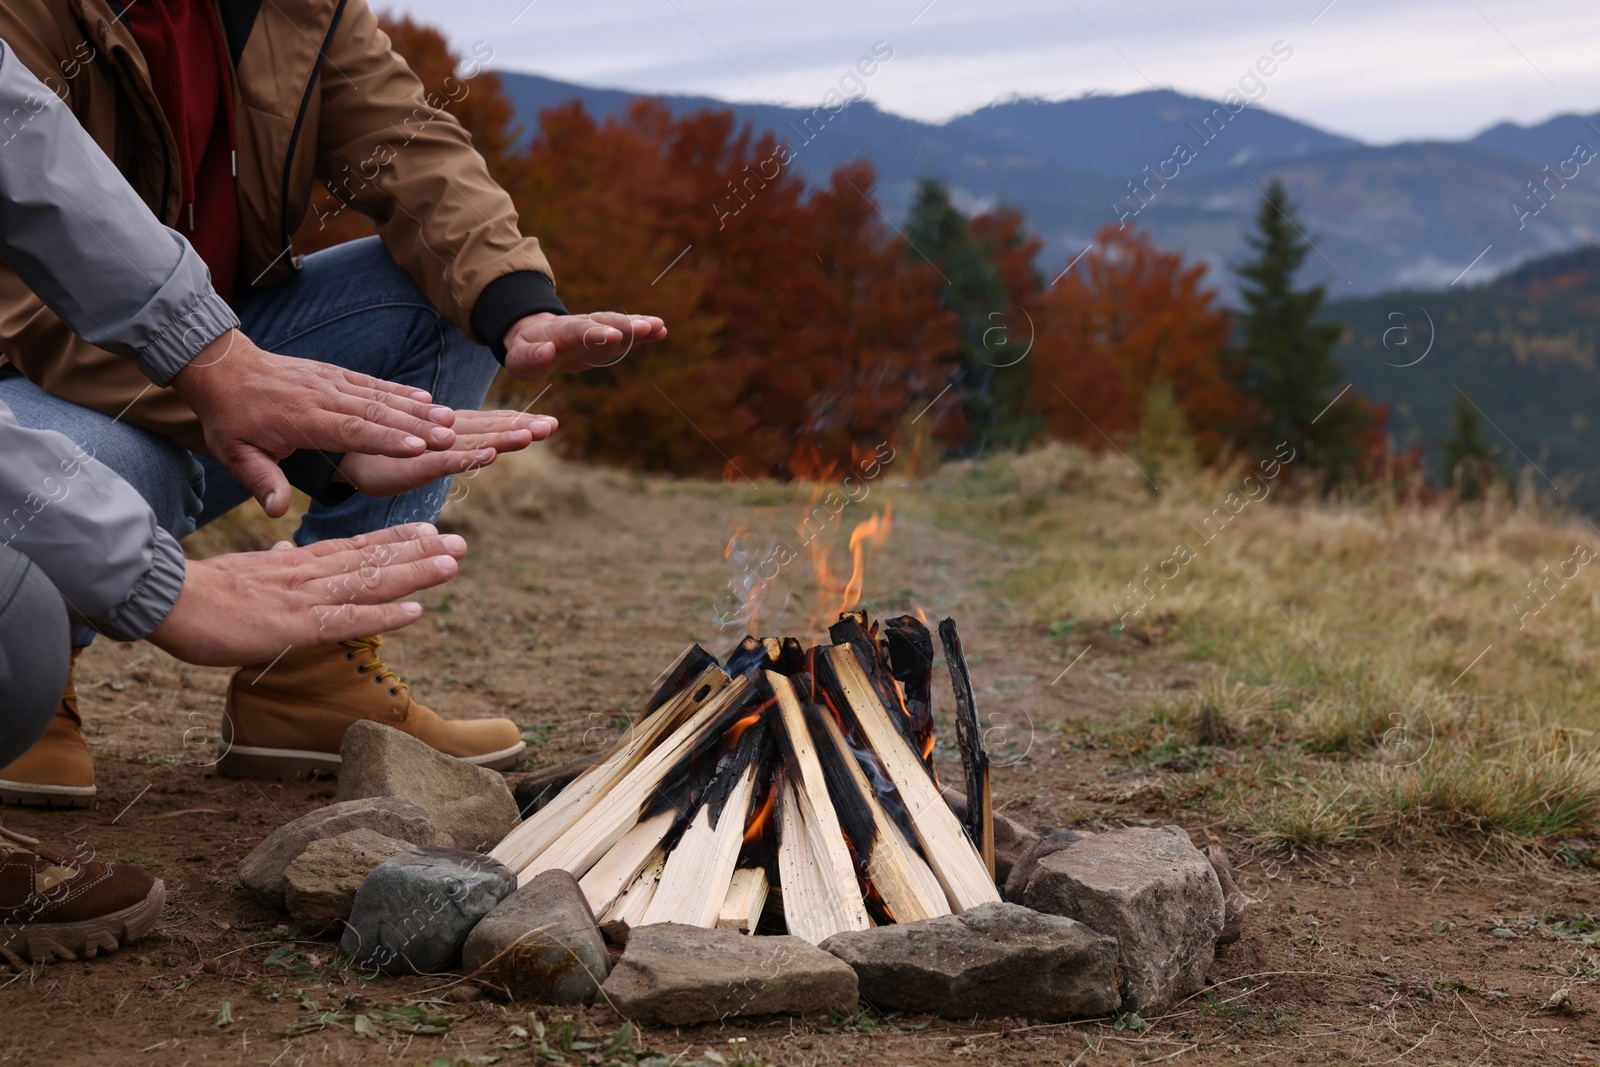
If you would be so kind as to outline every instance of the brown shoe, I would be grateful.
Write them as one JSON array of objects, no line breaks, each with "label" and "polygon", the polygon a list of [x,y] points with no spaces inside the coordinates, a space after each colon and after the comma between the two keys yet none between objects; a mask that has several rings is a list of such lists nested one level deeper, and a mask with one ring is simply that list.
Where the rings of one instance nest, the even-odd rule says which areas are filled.
[{"label": "brown shoe", "polygon": [[[96,798],[95,772],[93,758],[83,737],[74,683],[70,672],[64,693],[56,713],[43,736],[19,758],[0,769],[0,803],[65,807],[88,807]],[[74,649],[71,656],[74,667],[81,649]]]},{"label": "brown shoe", "polygon": [[163,883],[138,867],[82,859],[41,847],[34,839],[0,828],[0,956],[18,966],[51,958],[68,961],[91,958],[101,951],[112,952],[146,934],[159,919],[165,900]]},{"label": "brown shoe", "polygon": [[233,778],[280,779],[304,778],[314,771],[336,773],[341,763],[339,752],[345,731],[354,721],[371,720],[398,728],[442,752],[475,764],[498,769],[513,765],[527,748],[516,725],[507,719],[445,720],[410,696],[409,687],[385,666],[379,655],[380,637],[369,637],[292,651],[275,662],[244,667],[234,674],[228,690],[221,730],[219,773]]}]

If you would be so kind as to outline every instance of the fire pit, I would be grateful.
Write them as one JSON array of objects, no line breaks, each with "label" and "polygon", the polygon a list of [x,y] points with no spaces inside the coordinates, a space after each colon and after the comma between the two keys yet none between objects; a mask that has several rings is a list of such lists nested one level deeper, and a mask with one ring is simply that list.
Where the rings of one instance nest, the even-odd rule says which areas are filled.
[{"label": "fire pit", "polygon": [[526,883],[545,870],[571,871],[599,922],[635,927],[663,923],[790,934],[816,945],[835,934],[956,914],[1000,899],[994,879],[994,834],[989,772],[961,642],[953,619],[937,628],[956,699],[957,734],[969,800],[960,820],[943,798],[932,764],[935,737],[932,713],[933,639],[926,625],[910,615],[871,624],[864,612],[850,611],[829,629],[832,644],[806,648],[797,640],[747,637],[722,662],[697,644],[679,656],[637,720],[604,757],[508,835],[492,854]]}]

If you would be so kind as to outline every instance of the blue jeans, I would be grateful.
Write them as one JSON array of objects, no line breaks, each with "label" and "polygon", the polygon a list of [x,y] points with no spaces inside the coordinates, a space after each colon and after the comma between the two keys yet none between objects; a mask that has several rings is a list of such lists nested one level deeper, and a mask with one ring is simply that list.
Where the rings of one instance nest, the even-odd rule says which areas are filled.
[{"label": "blue jeans", "polygon": [[[428,390],[437,403],[460,409],[478,409],[499,366],[489,351],[465,335],[432,304],[374,236],[309,255],[294,278],[270,289],[242,291],[233,301],[244,331],[259,347],[281,354],[313,359]],[[184,450],[160,435],[54,397],[15,373],[0,377],[0,400],[9,405],[23,426],[59,430],[132,484],[152,507],[161,526],[180,539],[250,499],[250,493],[214,459]],[[448,497],[451,481],[448,476],[421,488],[386,499],[357,494],[337,505],[312,504],[294,535],[298,544],[351,536],[403,523],[435,521]],[[88,644],[93,631],[74,632],[74,647]]]}]

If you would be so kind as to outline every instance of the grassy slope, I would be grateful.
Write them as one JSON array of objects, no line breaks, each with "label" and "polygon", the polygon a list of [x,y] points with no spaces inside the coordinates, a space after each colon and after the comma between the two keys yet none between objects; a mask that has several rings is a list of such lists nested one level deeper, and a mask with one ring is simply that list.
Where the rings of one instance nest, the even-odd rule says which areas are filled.
[{"label": "grassy slope", "polygon": [[[1591,562],[1564,586],[1551,580],[1542,609],[1526,587],[1558,569],[1579,544],[1600,549],[1592,528],[1495,506],[1477,510],[1416,509],[1376,499],[1362,504],[1286,502],[1281,491],[1229,513],[1243,498],[1245,472],[1169,472],[1169,486],[1156,497],[1128,460],[1055,449],[944,469],[919,497],[940,519],[1031,550],[1031,561],[1005,578],[1005,593],[1030,607],[1037,623],[1057,629],[1139,627],[1212,667],[1211,682],[1185,700],[1140,709],[1114,732],[1131,759],[1190,771],[1183,786],[1225,813],[1238,830],[1291,843],[1327,843],[1360,836],[1404,838],[1420,833],[1486,832],[1493,841],[1552,845],[1588,829],[1600,811],[1600,764],[1588,745],[1597,724],[1597,653],[1589,639],[1600,611],[1600,578]],[[1147,602],[1128,593],[1129,581],[1147,581]],[[1179,568],[1182,544],[1194,558]]]}]

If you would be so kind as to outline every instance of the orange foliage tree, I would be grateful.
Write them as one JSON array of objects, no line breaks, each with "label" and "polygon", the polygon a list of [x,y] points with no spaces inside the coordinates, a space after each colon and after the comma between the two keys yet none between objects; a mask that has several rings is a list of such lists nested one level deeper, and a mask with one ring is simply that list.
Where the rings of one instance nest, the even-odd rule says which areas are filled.
[{"label": "orange foliage tree", "polygon": [[1158,250],[1143,232],[1108,225],[1098,234],[1093,250],[1070,272],[1042,294],[1029,403],[1043,415],[1047,432],[1054,437],[1103,448],[1112,439],[1137,432],[1147,390],[1165,380],[1185,417],[1199,457],[1209,463],[1223,454],[1246,407],[1245,399],[1224,375],[1219,356],[1232,331],[1230,316],[1215,304],[1216,293],[1203,287],[1205,264],[1186,265],[1179,253]]},{"label": "orange foliage tree", "polygon": [[[561,433],[567,450],[599,460],[680,472],[784,475],[801,444],[842,463],[892,437],[907,410],[931,400],[948,381],[955,350],[955,324],[937,305],[932,268],[907,268],[870,201],[874,175],[865,162],[840,168],[827,188],[812,190],[792,171],[790,150],[772,135],[737,126],[730,112],[707,111],[676,117],[660,103],[635,103],[624,118],[597,123],[576,103],[545,111],[518,190],[524,231],[538,233],[556,265],[563,299],[572,307],[648,312],[668,319],[670,337],[614,363],[557,383],[550,395],[556,414],[570,413]],[[936,417],[941,435],[960,438],[960,412],[946,411]]]}]

